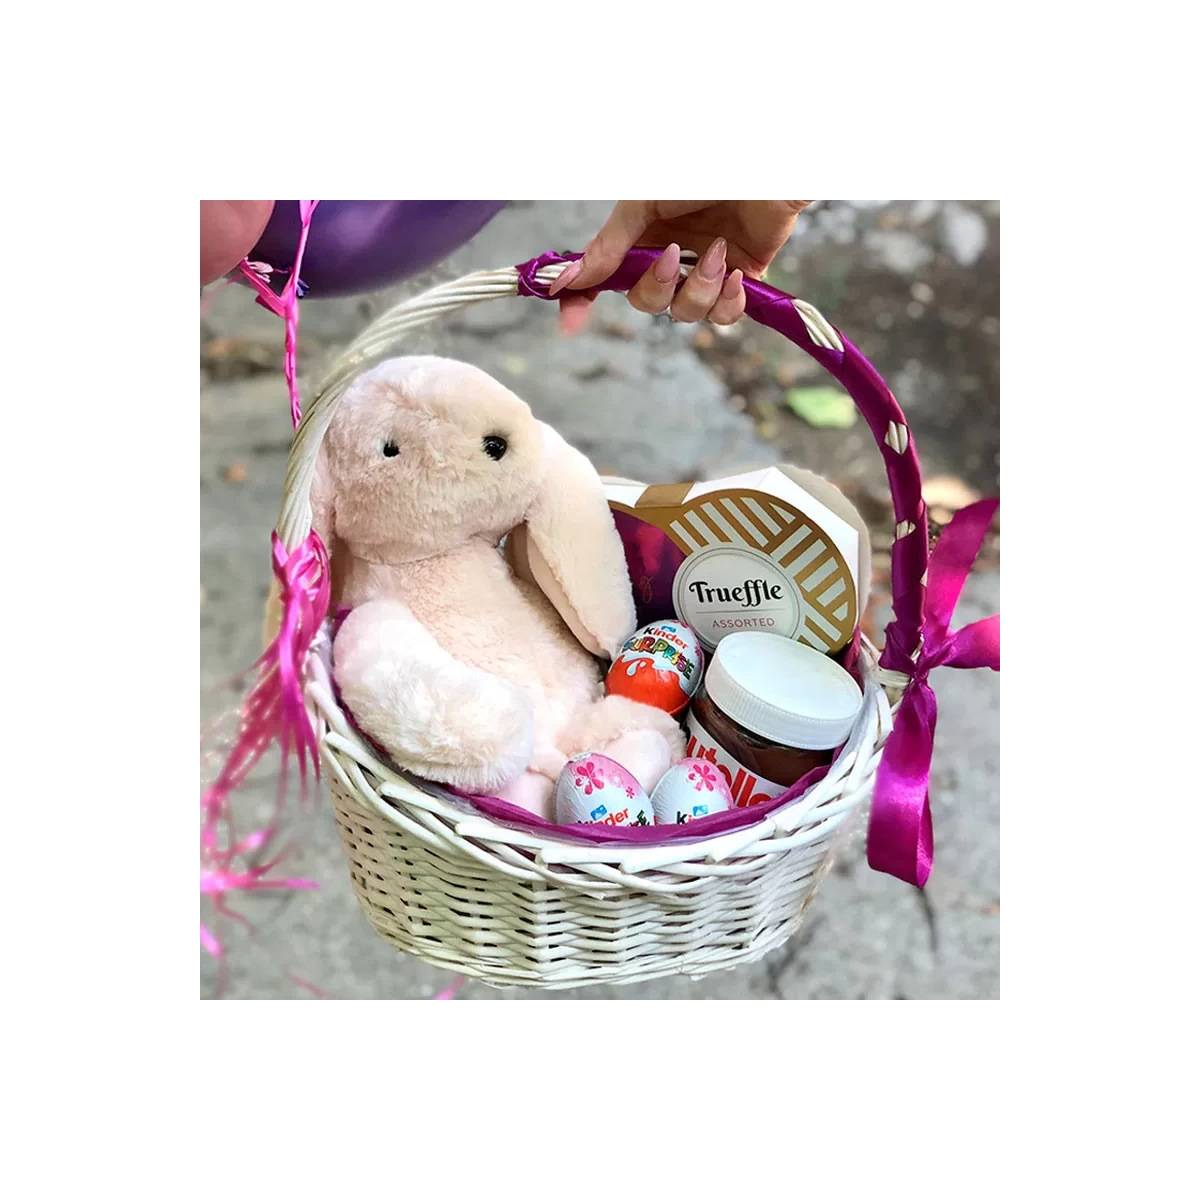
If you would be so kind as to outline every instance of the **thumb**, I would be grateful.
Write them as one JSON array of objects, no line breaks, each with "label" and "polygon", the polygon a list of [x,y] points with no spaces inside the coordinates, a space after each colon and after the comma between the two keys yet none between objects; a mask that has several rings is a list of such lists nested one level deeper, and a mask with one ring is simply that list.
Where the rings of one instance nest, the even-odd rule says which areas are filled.
[{"label": "thumb", "polygon": [[242,258],[250,253],[265,230],[274,207],[274,201],[202,201],[200,203],[200,281],[202,286],[214,281],[235,268]]},{"label": "thumb", "polygon": [[652,222],[651,201],[619,201],[601,229],[587,245],[575,271],[569,266],[559,277],[548,291],[552,296],[565,287],[575,290],[591,288],[601,283],[614,273],[630,250]]}]

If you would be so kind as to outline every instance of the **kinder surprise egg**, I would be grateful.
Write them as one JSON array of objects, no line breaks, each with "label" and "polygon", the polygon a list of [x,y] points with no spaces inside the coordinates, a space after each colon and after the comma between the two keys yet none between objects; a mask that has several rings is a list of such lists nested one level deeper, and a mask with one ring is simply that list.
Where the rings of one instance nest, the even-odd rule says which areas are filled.
[{"label": "kinder surprise egg", "polygon": [[649,799],[637,780],[620,764],[600,753],[588,753],[568,761],[558,779],[555,797],[555,821],[560,824],[590,823],[617,826],[649,825],[654,823],[653,812]]},{"label": "kinder surprise egg", "polygon": [[651,800],[656,824],[667,825],[683,824],[733,807],[733,799],[726,779],[714,765],[701,758],[685,758],[672,767],[662,778],[653,792]]},{"label": "kinder surprise egg", "polygon": [[609,670],[605,687],[609,694],[620,695],[664,710],[672,715],[680,713],[697,690],[702,676],[703,656],[699,641],[690,627],[681,621],[665,620],[650,624],[640,629],[628,639]]}]

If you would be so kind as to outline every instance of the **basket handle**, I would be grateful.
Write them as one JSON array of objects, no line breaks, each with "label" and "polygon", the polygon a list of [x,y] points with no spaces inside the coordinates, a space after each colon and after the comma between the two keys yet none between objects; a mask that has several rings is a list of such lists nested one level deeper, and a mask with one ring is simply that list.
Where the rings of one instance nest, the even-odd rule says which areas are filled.
[{"label": "basket handle", "polygon": [[[761,325],[774,329],[811,356],[846,389],[863,416],[883,455],[896,516],[892,558],[893,621],[888,625],[880,667],[904,673],[906,681],[920,644],[929,553],[927,511],[923,500],[919,459],[903,413],[886,383],[859,350],[811,306],[761,281],[745,278],[746,314]],[[517,267],[519,294],[545,300],[550,299],[546,269],[581,259],[583,255],[547,252]],[[615,272],[595,289],[625,292],[634,286],[661,253],[661,249],[640,247],[632,249]]]},{"label": "basket handle", "polygon": [[[892,559],[893,621],[888,625],[878,679],[892,693],[903,691],[880,763],[867,840],[869,865],[922,887],[931,868],[933,847],[927,788],[937,707],[927,676],[937,666],[1000,668],[998,616],[953,632],[948,628],[954,605],[998,502],[981,501],[956,515],[943,534],[933,560],[933,589],[927,593],[930,553],[918,458],[902,411],[886,384],[857,348],[811,306],[759,281],[746,279],[747,315],[797,344],[845,387],[862,413],[883,454],[896,515]],[[321,442],[341,398],[355,377],[391,351],[407,332],[462,307],[517,294],[549,300],[549,288],[567,265],[582,255],[547,252],[521,265],[469,275],[399,303],[381,315],[337,357],[316,390],[296,432],[289,457],[277,533],[285,563],[299,571],[311,557],[325,553],[311,531],[310,489]],[[635,248],[598,290],[628,291],[662,252],[653,248]],[[309,595],[295,595],[293,605],[315,604]],[[303,709],[303,695],[290,697],[298,711]]]}]

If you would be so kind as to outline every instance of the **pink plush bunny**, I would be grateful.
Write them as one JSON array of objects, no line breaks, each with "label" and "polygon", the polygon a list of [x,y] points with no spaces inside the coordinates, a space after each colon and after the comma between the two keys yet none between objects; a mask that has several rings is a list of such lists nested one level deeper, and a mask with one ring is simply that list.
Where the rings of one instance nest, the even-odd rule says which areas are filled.
[{"label": "pink plush bunny", "polygon": [[[353,607],[334,642],[334,673],[344,701],[360,726],[406,770],[471,792],[496,795],[549,819],[555,780],[569,756],[599,750],[623,764],[649,792],[683,751],[683,733],[665,712],[604,692],[596,655],[612,658],[635,627],[635,610],[623,551],[595,469],[509,390],[474,366],[435,357],[411,357],[387,361],[359,377],[343,395],[323,443],[311,494],[314,527],[331,551],[336,602]],[[507,534],[507,559],[498,549]]]}]

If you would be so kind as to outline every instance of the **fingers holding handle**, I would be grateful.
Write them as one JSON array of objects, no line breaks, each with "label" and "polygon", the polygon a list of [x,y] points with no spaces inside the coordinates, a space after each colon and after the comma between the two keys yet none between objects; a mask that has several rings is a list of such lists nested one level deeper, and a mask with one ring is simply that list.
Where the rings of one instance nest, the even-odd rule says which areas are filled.
[{"label": "fingers holding handle", "polygon": [[[746,299],[743,284],[744,276],[740,268],[726,276],[727,248],[724,238],[717,238],[709,246],[680,286],[682,252],[677,242],[669,244],[627,293],[629,304],[639,311],[655,315],[669,312],[674,322],[689,323],[708,320],[717,325],[732,325],[744,314]],[[592,279],[598,272],[588,262],[590,247],[584,258],[568,264],[549,289],[549,295],[560,297],[560,328],[567,334],[578,333],[586,326],[589,308],[597,293],[595,285],[607,279],[620,264],[628,250],[624,251],[611,270],[607,269],[607,258],[598,279]]]},{"label": "fingers holding handle", "polygon": [[705,319],[721,297],[726,264],[727,245],[725,239],[718,237],[709,245],[675,297],[670,307],[671,316],[674,320],[682,322],[697,322]]},{"label": "fingers holding handle", "polygon": [[673,302],[680,277],[681,249],[677,243],[670,243],[639,280],[627,293],[628,302],[637,310],[651,314],[660,314],[666,312]]}]

